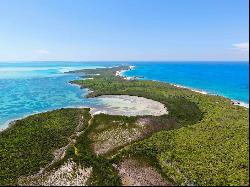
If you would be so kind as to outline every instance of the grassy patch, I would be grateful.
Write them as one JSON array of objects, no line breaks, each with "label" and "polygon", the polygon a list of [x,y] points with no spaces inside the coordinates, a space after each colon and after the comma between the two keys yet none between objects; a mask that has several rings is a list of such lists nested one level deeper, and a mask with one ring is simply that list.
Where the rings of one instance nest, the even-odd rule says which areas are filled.
[{"label": "grassy patch", "polygon": [[[88,109],[61,109],[59,110],[33,115],[21,120],[17,120],[15,124],[11,128],[7,129],[0,134],[0,185],[16,185],[18,177],[23,176],[27,176],[38,172],[43,167],[53,160],[53,151],[68,144],[68,139],[74,132],[80,120],[88,115]],[[83,128],[88,123],[83,123]]]}]

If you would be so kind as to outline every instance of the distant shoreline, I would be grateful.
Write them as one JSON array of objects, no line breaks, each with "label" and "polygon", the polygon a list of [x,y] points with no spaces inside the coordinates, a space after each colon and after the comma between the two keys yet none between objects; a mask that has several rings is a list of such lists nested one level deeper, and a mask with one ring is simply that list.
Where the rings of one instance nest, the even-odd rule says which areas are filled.
[{"label": "distant shoreline", "polygon": [[[188,89],[197,93],[198,93],[206,95],[215,95],[223,97],[230,100],[231,101],[233,105],[240,106],[245,107],[243,108],[248,108],[249,110],[249,103],[246,103],[246,102],[233,99],[227,97],[223,95],[216,94],[210,93],[206,91],[193,88],[177,84],[173,83],[165,82],[167,83],[178,88],[181,88]],[[116,76],[119,76],[124,78],[128,80],[129,80],[132,78],[123,74],[128,71],[133,70],[136,66],[132,65],[134,66],[131,65],[129,70],[125,70],[119,71],[116,72]],[[156,80],[152,80],[152,81],[156,81],[163,82],[163,81]],[[149,78],[148,80],[150,80]]]}]

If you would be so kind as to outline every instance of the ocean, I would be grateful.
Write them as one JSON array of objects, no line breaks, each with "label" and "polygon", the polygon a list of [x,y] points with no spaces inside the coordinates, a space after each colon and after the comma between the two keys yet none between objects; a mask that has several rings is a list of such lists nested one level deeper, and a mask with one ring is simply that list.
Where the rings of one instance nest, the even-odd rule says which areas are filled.
[{"label": "ocean", "polygon": [[125,76],[131,77],[132,76],[143,76],[143,79],[156,80],[166,82],[183,86],[210,94],[220,95],[228,98],[246,103],[249,103],[249,62],[204,62],[200,63],[190,62],[174,62],[158,63],[148,62],[146,63],[132,63],[136,66],[132,71],[128,71],[122,74]]},{"label": "ocean", "polygon": [[87,93],[87,89],[79,89],[79,87],[69,84],[70,80],[81,78],[75,74],[65,74],[66,71],[86,68],[109,67],[121,64],[126,64],[136,66],[133,70],[122,73],[126,76],[133,76],[137,75],[145,77],[142,79],[155,80],[181,85],[193,89],[201,90],[208,93],[220,95],[231,99],[240,101],[245,103],[249,103],[249,70],[249,66],[248,62],[200,62],[202,63],[194,62],[17,62],[0,62],[0,129],[5,128],[10,120],[21,118],[31,114],[64,107],[79,107],[83,106],[90,107],[96,107],[101,105],[98,100],[92,99],[88,99],[84,97]]}]

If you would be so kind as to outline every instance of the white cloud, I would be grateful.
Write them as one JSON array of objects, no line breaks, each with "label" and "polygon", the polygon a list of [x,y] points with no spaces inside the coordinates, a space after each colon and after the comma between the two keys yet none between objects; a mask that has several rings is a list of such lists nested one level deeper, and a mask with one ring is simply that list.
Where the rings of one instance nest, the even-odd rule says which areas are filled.
[{"label": "white cloud", "polygon": [[45,49],[39,49],[34,51],[36,54],[43,55],[49,54],[49,51]]},{"label": "white cloud", "polygon": [[249,42],[245,42],[241,43],[233,44],[234,48],[235,49],[236,49],[243,52],[249,52]]}]

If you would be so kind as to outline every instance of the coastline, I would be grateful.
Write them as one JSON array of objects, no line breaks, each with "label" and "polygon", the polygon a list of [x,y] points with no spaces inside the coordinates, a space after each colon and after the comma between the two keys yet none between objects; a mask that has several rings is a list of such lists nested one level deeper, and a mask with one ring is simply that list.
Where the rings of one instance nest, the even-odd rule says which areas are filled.
[{"label": "coastline", "polygon": [[[93,80],[75,81],[84,88],[88,88],[94,91],[93,97],[106,97],[115,104],[114,109],[121,107],[120,103],[114,100],[114,96],[121,97],[131,94],[137,94],[131,97],[142,97],[157,101],[161,103],[166,103],[172,115],[163,115],[156,117],[151,115],[147,116],[126,117],[122,114],[117,116],[107,115],[92,115],[90,110],[79,111],[75,107],[65,111],[65,107],[54,110],[49,115],[45,114],[37,115],[26,118],[23,123],[13,122],[9,124],[11,135],[2,140],[8,145],[3,147],[0,156],[6,159],[2,163],[2,175],[10,176],[13,183],[17,180],[19,185],[23,185],[26,181],[31,184],[35,183],[42,184],[47,174],[58,172],[57,167],[68,166],[63,162],[72,159],[81,166],[87,162],[89,167],[94,168],[92,173],[102,185],[105,178],[108,183],[116,177],[118,182],[128,176],[139,176],[143,183],[151,176],[153,184],[160,179],[145,167],[141,167],[144,163],[156,170],[159,175],[164,174],[164,179],[174,185],[201,185],[206,184],[213,185],[222,184],[232,184],[224,180],[230,178],[233,171],[236,175],[232,180],[239,184],[247,184],[246,161],[247,150],[245,149],[247,136],[248,120],[248,110],[230,105],[230,101],[221,97],[211,97],[206,93],[195,94],[192,89],[177,88],[178,85],[169,86],[165,83],[161,84],[155,81],[143,81],[132,79],[135,81],[126,81],[121,77],[115,77],[117,68]],[[45,170],[41,170],[41,164],[37,158],[44,162],[44,155],[51,155],[52,152],[55,158],[44,166]],[[65,140],[69,143],[54,148],[53,144],[59,141],[55,138],[64,134],[66,132]],[[30,158],[26,156],[26,148],[15,153],[16,149],[12,142],[18,147],[29,147],[33,154]],[[34,175],[21,175],[29,173],[30,169],[35,167],[37,171]],[[30,125],[22,131],[18,128],[18,124]],[[239,156],[240,151],[240,163],[244,166],[238,174]],[[134,159],[135,164],[127,163],[126,157]],[[200,163],[205,157],[200,152],[206,153],[208,161]],[[21,164],[20,169],[12,166],[12,162]],[[137,103],[132,100],[133,104],[140,107],[146,102]],[[126,104],[124,111],[133,112],[134,106],[130,110]],[[30,146],[35,138],[39,146]],[[148,110],[154,109],[160,111],[149,103]],[[220,152],[229,154],[227,159],[221,163],[225,155]],[[201,176],[198,181],[193,182],[194,176]],[[209,167],[216,168],[208,172],[203,172]],[[122,90],[127,87],[132,87],[128,92]],[[31,166],[25,167],[29,161],[33,161]],[[32,176],[42,177],[41,182]],[[153,165],[151,163],[159,164],[159,170]],[[40,147],[44,150],[42,155],[39,151]],[[137,95],[138,86],[142,91]],[[124,170],[124,162],[129,171]],[[132,167],[144,172],[136,172]],[[37,133],[28,133],[26,129]],[[12,169],[16,174],[8,173]],[[169,166],[174,170],[167,171]],[[232,141],[228,141],[228,137],[232,137]],[[64,154],[70,150],[72,154]],[[222,170],[218,174],[218,169],[226,168]],[[58,165],[52,164],[59,160]],[[185,173],[193,174],[186,177]],[[27,132],[27,138],[22,135]],[[233,167],[227,167],[230,162]],[[70,176],[72,171],[66,171]],[[104,175],[110,170],[110,175]],[[238,176],[244,179],[238,181]],[[217,164],[224,164],[220,168]],[[176,142],[172,147],[171,142]],[[173,168],[171,163],[176,163]],[[176,176],[181,179],[176,181]],[[70,183],[75,179],[70,178]],[[48,132],[48,126],[52,129]],[[177,94],[175,98],[170,97]],[[125,176],[121,171],[127,173]],[[174,149],[179,146],[179,150]],[[169,155],[174,155],[170,159]],[[224,144],[228,146],[220,146]]]},{"label": "coastline", "polygon": [[[20,117],[13,118],[8,120],[2,124],[0,124],[1,125],[4,127],[0,127],[0,133],[10,128],[11,128],[12,124],[13,126],[17,120],[21,120],[28,117],[32,115],[43,113],[55,110],[62,108],[90,108],[92,107],[82,106],[83,105],[79,106],[70,105],[68,106],[57,108],[52,108],[40,111],[33,112],[29,114],[26,114]],[[68,83],[69,85],[74,86],[80,89],[82,89],[81,86],[77,85],[78,84],[73,84],[69,82]],[[86,88],[85,90],[87,91],[86,96],[89,93],[93,92],[92,91]]]},{"label": "coastline", "polygon": [[42,113],[54,110],[53,108],[52,110],[48,110],[39,112],[34,112],[30,114],[26,114],[21,117],[18,117],[7,120],[4,124],[3,122],[3,129],[1,126],[0,131],[0,133],[10,128],[14,125],[16,121],[21,120],[30,116],[33,115]]},{"label": "coastline", "polygon": [[[233,105],[238,106],[239,106],[249,109],[249,103],[246,103],[246,102],[233,99],[226,97],[225,96],[212,93],[207,92],[209,91],[201,90],[197,89],[181,85],[173,83],[165,82],[167,83],[178,88],[182,88],[191,90],[191,91],[205,95],[211,95],[220,96],[230,100]],[[131,77],[129,77],[123,74],[127,71],[128,71],[132,70],[136,68],[136,66],[131,66],[133,65],[129,66],[129,70],[125,70],[119,71],[116,72],[116,76],[119,76],[127,80],[131,80]],[[154,81],[162,82],[163,81],[155,80],[151,80]]]},{"label": "coastline", "polygon": [[48,109],[43,111],[35,112],[28,114],[26,114],[21,117],[14,118],[7,120],[4,124],[3,122],[3,127],[5,128],[0,128],[0,133],[10,128],[14,125],[16,121],[21,120],[33,115],[44,113],[52,111],[61,109],[64,108],[62,109],[73,108],[90,108],[91,110],[91,107],[85,106],[80,106],[68,105],[70,106],[60,107],[61,108]]},{"label": "coastline", "polygon": [[[15,121],[23,119],[29,116],[37,114],[55,110],[60,108],[54,108],[56,109],[50,109],[25,115],[21,117],[11,119],[3,123],[3,128],[0,128],[0,133],[9,128],[15,123]],[[205,95],[215,95],[217,94],[210,93],[205,91],[192,88],[176,84],[165,82],[167,83],[178,88],[182,88],[191,90],[191,91]],[[137,66],[130,65],[128,70],[126,70],[116,71],[116,76],[119,76],[127,80],[129,80],[132,78],[125,75],[123,74],[127,71],[133,70]],[[233,105],[240,106],[249,109],[249,103],[247,103],[229,98],[224,97],[226,96],[218,95],[219,96],[223,97],[230,100]],[[90,108],[91,110],[91,107],[83,106],[66,106],[61,108]],[[81,89],[81,86],[80,86],[76,84],[69,83],[70,85],[75,86],[76,86]],[[87,92],[89,93],[93,92],[92,91],[86,88]],[[162,82],[163,81],[155,80],[151,80],[154,81]],[[84,78],[87,79],[92,79],[90,78]],[[95,75],[99,75],[101,74],[97,74]],[[117,66],[112,66],[115,67]]]},{"label": "coastline", "polygon": [[[130,77],[122,75],[127,71],[129,71],[134,69],[136,67],[132,65],[130,65],[128,70],[124,70],[116,71],[116,74],[114,75],[119,76],[127,80],[130,80]],[[115,67],[115,66],[114,65],[114,67]]]},{"label": "coastline", "polygon": [[194,92],[206,95],[211,95],[220,96],[230,100],[231,101],[233,105],[241,106],[247,108],[249,108],[249,103],[244,103],[246,102],[236,100],[229,98],[228,98],[224,96],[211,93],[210,93],[206,91],[195,89],[188,87],[176,84],[168,83],[178,88],[183,88],[188,89]]}]

